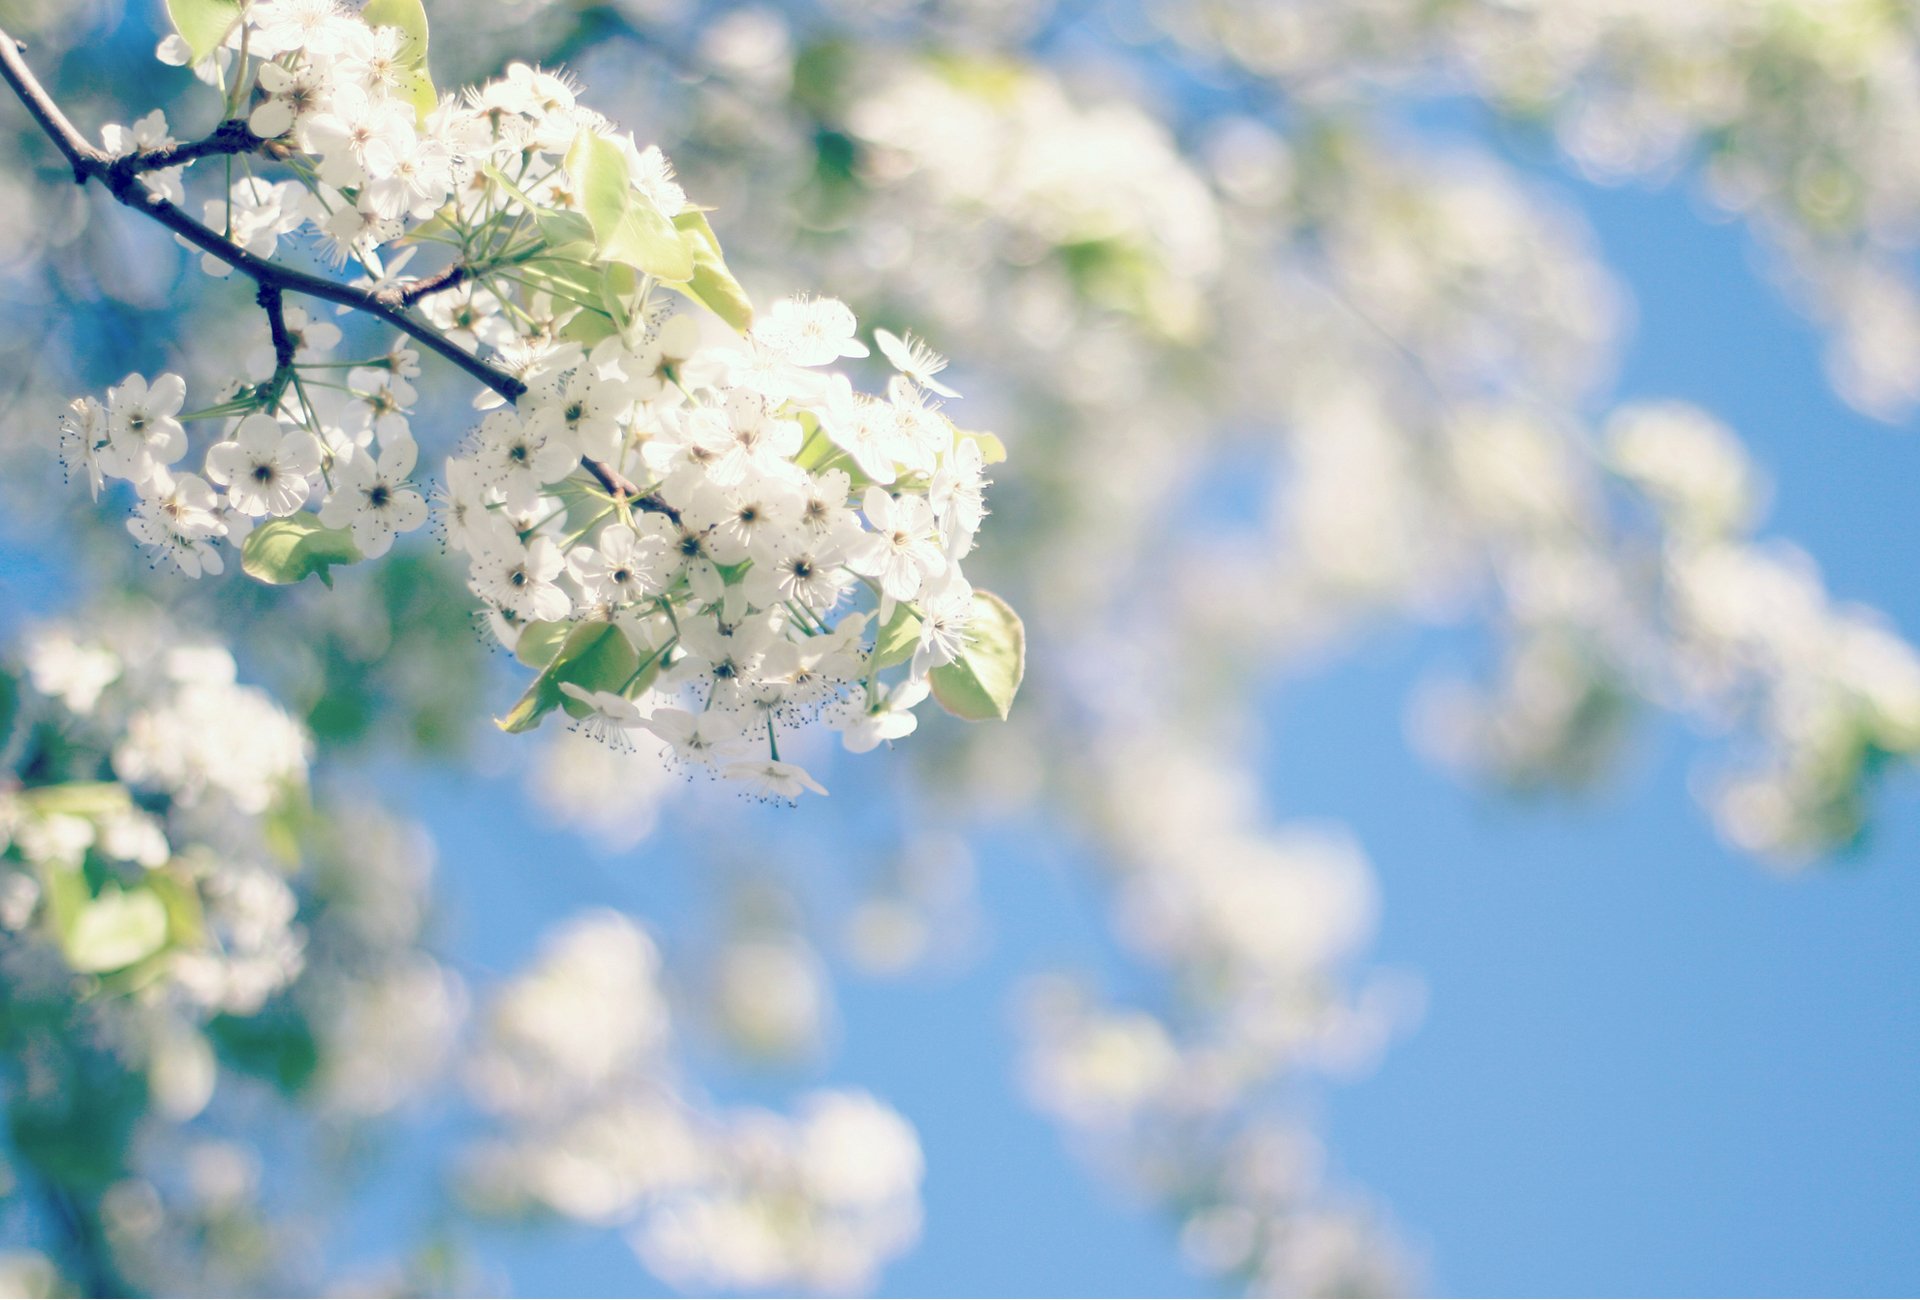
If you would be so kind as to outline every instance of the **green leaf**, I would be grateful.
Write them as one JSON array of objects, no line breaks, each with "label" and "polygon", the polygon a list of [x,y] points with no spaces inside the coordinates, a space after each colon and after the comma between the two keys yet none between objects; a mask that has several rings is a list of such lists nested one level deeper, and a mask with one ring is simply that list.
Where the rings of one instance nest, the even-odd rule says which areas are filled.
[{"label": "green leaf", "polygon": [[986,591],[975,591],[970,633],[971,640],[963,654],[951,664],[936,667],[929,676],[933,696],[949,713],[968,721],[1005,720],[1024,676],[1025,635],[1021,619],[1004,600]]},{"label": "green leaf", "polygon": [[506,716],[496,721],[501,729],[514,734],[534,728],[551,710],[564,704],[577,704],[560,690],[562,683],[572,683],[588,691],[616,691],[626,684],[640,664],[640,657],[623,631],[615,623],[589,622],[574,626],[551,661]]},{"label": "green leaf", "polygon": [[693,260],[693,273],[688,283],[674,287],[717,315],[739,333],[745,334],[753,324],[754,310],[745,292],[726,267],[719,243],[704,213],[697,209],[687,209],[673,219]]},{"label": "green leaf", "polygon": [[683,283],[694,276],[694,258],[672,220],[633,187],[625,153],[608,137],[587,129],[579,134],[567,154],[566,169],[579,191],[584,213],[594,232],[596,257],[629,265],[664,282]]},{"label": "green leaf", "polygon": [[956,429],[959,438],[975,442],[980,448],[983,465],[991,465],[1005,462],[1008,456],[1003,441],[991,432]]},{"label": "green leaf", "polygon": [[404,35],[398,57],[402,66],[412,69],[422,68],[426,64],[428,44],[428,20],[421,0],[369,0],[360,14],[369,27],[398,27]]},{"label": "green leaf", "polygon": [[619,332],[618,326],[608,317],[598,312],[582,311],[573,316],[560,331],[561,337],[590,351],[599,342]]},{"label": "green leaf", "polygon": [[543,207],[527,200],[526,205],[532,213],[536,226],[550,250],[560,250],[577,243],[590,247],[595,236],[592,227],[585,215],[576,211]]},{"label": "green leaf", "polygon": [[157,953],[167,942],[169,917],[165,904],[151,889],[140,887],[125,890],[109,883],[99,894],[82,906],[61,933],[61,940],[68,962],[76,971],[91,973],[120,970]]},{"label": "green leaf", "polygon": [[589,312],[605,317],[606,313],[600,303],[600,283],[603,275],[586,263],[594,255],[590,244],[580,244],[551,254],[529,259],[522,267],[522,272],[534,286],[571,305],[581,306]]},{"label": "green leaf", "polygon": [[193,62],[199,63],[217,49],[240,18],[241,8],[237,0],[166,0],[166,8],[176,30],[186,42]]},{"label": "green leaf", "polygon": [[564,622],[535,621],[527,624],[522,630],[515,646],[515,658],[525,666],[537,669],[544,668],[555,659],[567,638],[572,625]]},{"label": "green leaf", "polygon": [[269,1080],[285,1094],[296,1095],[312,1080],[320,1063],[320,1053],[310,1022],[282,997],[251,1016],[219,1015],[208,1024],[208,1034],[226,1061],[246,1072]]},{"label": "green leaf", "polygon": [[69,782],[37,787],[19,792],[18,799],[31,812],[42,816],[63,815],[96,818],[126,811],[131,805],[130,794],[125,786],[112,782]]},{"label": "green leaf", "polygon": [[398,90],[414,106],[417,119],[422,121],[437,108],[438,98],[427,68],[428,22],[421,0],[370,0],[360,14],[369,27],[396,27],[403,34],[396,57],[403,73]]},{"label": "green leaf", "polygon": [[439,100],[437,91],[424,68],[403,69],[399,79],[399,90],[415,109],[416,121],[423,122],[437,108]]},{"label": "green leaf", "polygon": [[166,910],[170,940],[178,947],[198,946],[205,941],[205,914],[199,894],[191,883],[163,867],[148,874],[145,882]]},{"label": "green leaf", "polygon": [[310,574],[317,574],[325,586],[332,587],[331,565],[356,563],[361,557],[348,530],[328,528],[312,512],[302,512],[283,519],[270,520],[254,528],[242,546],[242,569],[263,582],[279,585],[297,583]]},{"label": "green leaf", "polygon": [[904,662],[911,658],[918,646],[921,629],[921,621],[913,607],[903,601],[896,604],[889,618],[877,631],[871,666],[875,670],[891,667]]}]

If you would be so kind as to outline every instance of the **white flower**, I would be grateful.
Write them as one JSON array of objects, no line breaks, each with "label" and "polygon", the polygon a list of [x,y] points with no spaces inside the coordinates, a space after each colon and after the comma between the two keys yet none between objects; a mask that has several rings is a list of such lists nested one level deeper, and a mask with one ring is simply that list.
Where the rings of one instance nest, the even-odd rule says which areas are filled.
[{"label": "white flower", "polygon": [[642,532],[622,521],[606,525],[597,536],[597,546],[576,548],[569,557],[574,573],[591,600],[619,605],[644,599],[665,588],[661,579],[668,564],[666,535],[656,524]]},{"label": "white flower", "polygon": [[108,392],[107,425],[111,445],[108,471],[138,484],[148,481],[158,471],[179,461],[189,448],[184,430],[177,417],[186,397],[183,377],[165,372],[154,379],[151,386],[139,374],[131,374]]},{"label": "white flower", "polygon": [[[336,187],[361,185],[368,175],[391,175],[401,152],[409,147],[415,132],[414,113],[404,100],[374,100],[362,87],[350,84],[336,86],[327,106],[304,120],[304,135],[311,150],[321,157],[320,180]],[[395,274],[415,250],[409,247],[394,258],[388,274]]]},{"label": "white flower", "polygon": [[350,529],[357,548],[364,557],[374,558],[388,553],[397,534],[414,530],[426,521],[428,511],[423,499],[407,480],[417,458],[417,447],[410,438],[385,441],[377,459],[364,450],[351,453],[336,465],[334,491],[320,511],[320,520],[329,527]]},{"label": "white flower", "polygon": [[870,350],[855,337],[857,322],[853,312],[838,299],[794,297],[777,300],[753,328],[753,339],[792,364],[802,366],[825,366],[844,357],[855,358],[867,356]]},{"label": "white flower", "polygon": [[624,438],[619,422],[634,400],[628,387],[618,381],[598,379],[588,367],[580,367],[563,383],[556,381],[535,386],[521,401],[519,409],[527,426],[540,428],[572,449],[576,455],[607,461],[618,458]]},{"label": "white flower", "polygon": [[509,533],[504,546],[476,562],[474,576],[478,592],[501,609],[524,620],[553,621],[564,619],[572,610],[572,601],[556,581],[565,568],[566,558],[550,539],[537,536],[523,546]]},{"label": "white flower", "polygon": [[631,183],[668,219],[677,216],[687,204],[684,191],[674,180],[673,166],[657,146],[652,145],[635,153],[631,135],[620,141],[627,149]]},{"label": "white flower", "polygon": [[112,461],[107,409],[92,396],[72,399],[61,418],[59,440],[62,464],[68,475],[83,474],[93,497],[97,499],[107,473],[107,466],[101,458],[104,451]]},{"label": "white flower", "polygon": [[409,138],[389,138],[393,159],[390,167],[384,175],[373,176],[363,191],[363,201],[378,216],[391,219],[428,214],[445,200],[453,185],[454,159],[443,143],[429,138],[416,136]]},{"label": "white flower", "polygon": [[911,458],[912,452],[903,435],[898,411],[893,405],[864,394],[853,394],[844,378],[836,376],[837,383],[826,408],[819,416],[822,429],[834,443],[849,454],[864,475],[876,484],[891,484],[897,476],[897,462]]},{"label": "white flower", "polygon": [[927,681],[909,679],[893,686],[875,685],[875,699],[868,708],[856,714],[843,728],[842,739],[845,749],[855,753],[869,752],[883,742],[905,737],[917,728],[917,719],[911,710],[926,698],[929,690]]},{"label": "white flower", "polygon": [[752,603],[763,608],[791,599],[817,614],[823,614],[838,604],[853,581],[843,568],[844,550],[836,541],[796,532],[785,536],[775,554],[765,562],[757,561],[743,580]]},{"label": "white flower", "polygon": [[248,116],[248,129],[262,139],[274,139],[286,134],[324,108],[329,91],[326,79],[317,67],[309,64],[292,70],[271,60],[258,64],[257,82],[266,96]]},{"label": "white flower", "polygon": [[44,695],[57,699],[75,714],[84,716],[91,713],[105,688],[121,677],[123,666],[120,657],[105,646],[78,641],[65,630],[52,629],[34,634],[28,639],[25,649],[25,661],[34,689]]},{"label": "white flower", "polygon": [[236,510],[247,515],[285,517],[301,509],[309,496],[312,478],[320,472],[321,450],[317,439],[305,429],[284,429],[275,417],[257,412],[241,421],[232,439],[209,447],[206,458],[207,477],[227,488],[228,499]]},{"label": "white flower", "polygon": [[751,794],[764,798],[794,800],[801,794],[808,791],[824,796],[828,793],[805,769],[794,763],[767,758],[731,762],[722,769],[725,778],[745,784]]},{"label": "white flower", "polygon": [[343,50],[347,41],[346,28],[361,25],[349,19],[336,0],[267,0],[249,10],[247,17],[253,28],[250,45],[252,52],[265,58],[272,58],[284,53],[297,51],[310,60],[318,61]]},{"label": "white flower", "polygon": [[225,530],[216,512],[216,493],[201,477],[188,473],[176,478],[165,469],[158,469],[141,485],[142,497],[126,527],[135,539],[154,550],[157,559],[170,564],[187,576],[198,578],[204,572],[217,574],[223,570],[223,561],[213,542]]},{"label": "white flower", "polygon": [[931,510],[924,499],[910,496],[894,497],[878,485],[868,488],[862,506],[872,530],[849,550],[848,568],[878,580],[884,595],[893,600],[911,600],[918,594],[926,577],[945,571],[947,561],[935,535]]},{"label": "white flower", "polygon": [[654,710],[643,722],[643,726],[668,744],[674,757],[682,761],[706,763],[718,760],[738,751],[742,743],[739,725],[732,715],[714,711],[694,713],[675,707],[664,706]]},{"label": "white flower", "polygon": [[909,671],[916,678],[923,677],[930,669],[955,661],[968,644],[973,616],[973,590],[956,565],[925,582],[919,597],[920,636]]},{"label": "white flower", "polygon": [[959,440],[937,469],[929,486],[928,498],[946,536],[945,551],[950,559],[960,559],[971,550],[974,538],[985,517],[983,459],[979,443],[969,437]]},{"label": "white flower", "polygon": [[564,479],[578,462],[578,454],[558,435],[554,426],[529,424],[513,409],[502,408],[491,413],[482,421],[476,436],[476,449],[472,461],[484,481],[503,490],[508,508],[517,512],[531,511],[545,488]]},{"label": "white flower", "polygon": [[635,702],[618,693],[609,691],[590,691],[572,682],[561,682],[560,689],[563,694],[587,706],[593,712],[580,725],[580,730],[593,739],[624,749],[630,747],[624,732],[643,728],[648,714]]},{"label": "white flower", "polygon": [[101,130],[104,151],[109,158],[119,158],[169,147],[177,143],[169,133],[163,110],[155,109],[136,121],[129,127],[114,123],[105,124]]},{"label": "white flower", "polygon": [[[800,449],[802,438],[801,426],[793,420],[769,416],[764,398],[750,391],[737,390],[729,395],[724,407],[725,449],[707,471],[712,482],[724,486],[736,485],[751,477],[774,477],[792,475],[791,457]],[[718,417],[719,413],[704,411],[694,417]]]},{"label": "white flower", "polygon": [[884,356],[907,378],[920,387],[949,398],[958,398],[960,394],[932,378],[947,367],[947,360],[909,332],[902,338],[884,329],[876,329],[875,337]]}]

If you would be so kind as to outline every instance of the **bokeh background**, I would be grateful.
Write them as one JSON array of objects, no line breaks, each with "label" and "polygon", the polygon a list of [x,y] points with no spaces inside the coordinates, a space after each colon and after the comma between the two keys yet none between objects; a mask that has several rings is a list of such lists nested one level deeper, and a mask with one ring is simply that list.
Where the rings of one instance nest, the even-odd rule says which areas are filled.
[{"label": "bokeh background", "polygon": [[[515,58],[574,67],[590,103],[670,153],[757,301],[814,288],[950,353],[958,419],[1004,438],[979,581],[1016,601],[1034,642],[1027,687],[1004,728],[933,722],[886,754],[807,757],[832,798],[767,810],[572,734],[494,735],[517,685],[430,537],[321,591],[150,575],[123,532],[124,504],[60,482],[57,412],[133,369],[203,375],[265,336],[240,287],[203,278],[164,236],[72,187],[21,112],[0,108],[4,512],[0,612],[18,678],[50,626],[132,647],[164,633],[216,639],[313,734],[313,824],[283,869],[301,901],[286,984],[257,1012],[208,1015],[186,991],[29,979],[31,925],[7,930],[5,1289],[498,1291],[579,1294],[819,1289],[915,1294],[1911,1292],[1920,1282],[1920,963],[1916,962],[1920,660],[1915,658],[1920,311],[1912,255],[1920,204],[1920,17],[1881,0],[1064,3],[514,4],[429,2],[438,83],[487,78]],[[164,107],[182,137],[214,120],[185,73],[153,62],[161,6],[6,1],[3,22],[84,128]],[[876,1098],[910,1124],[923,1160],[853,1229],[806,1198],[808,1147],[754,1128],[821,1091]],[[429,371],[416,424],[424,449],[451,447],[472,421],[464,387]],[[161,1086],[179,1052],[219,1063],[195,1106]],[[900,1156],[872,1134],[821,1140],[860,1169]]]}]

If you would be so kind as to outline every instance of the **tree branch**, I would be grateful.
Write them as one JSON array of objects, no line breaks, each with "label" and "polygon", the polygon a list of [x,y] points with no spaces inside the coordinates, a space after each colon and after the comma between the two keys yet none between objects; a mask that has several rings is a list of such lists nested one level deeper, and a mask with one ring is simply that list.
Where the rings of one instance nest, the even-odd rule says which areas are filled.
[{"label": "tree branch", "polygon": [[[285,325],[282,298],[289,291],[355,309],[389,324],[512,403],[527,391],[522,380],[462,349],[428,323],[411,315],[408,309],[425,298],[463,283],[470,273],[460,263],[400,288],[375,293],[273,262],[249,252],[145,187],[139,174],[219,154],[246,152],[264,143],[239,119],[224,120],[206,140],[111,160],[72,124],[21,56],[22,44],[0,29],[0,75],[72,166],[77,185],[97,179],[120,204],[143,214],[255,282],[257,300],[268,316],[276,355],[275,389],[283,386],[282,374],[290,375],[295,345]],[[614,467],[585,456],[580,463],[610,495],[627,500],[639,508],[678,516],[657,497],[645,495]]]},{"label": "tree branch", "polygon": [[365,290],[273,262],[249,252],[145,188],[133,167],[119,167],[72,125],[21,57],[19,42],[0,29],[0,75],[73,167],[77,184],[97,179],[117,201],[153,220],[260,285],[333,302],[366,313],[394,327],[511,402],[526,392],[521,380],[465,351],[431,326],[409,315],[404,307]]},{"label": "tree branch", "polygon": [[220,122],[210,134],[202,139],[134,153],[113,160],[112,164],[116,169],[136,175],[186,165],[205,157],[237,155],[254,152],[269,143],[254,134],[244,119],[228,119]]},{"label": "tree branch", "polygon": [[435,273],[382,293],[381,298],[398,307],[411,307],[427,297],[456,287],[465,282],[469,275],[469,268],[463,263],[454,263]]}]

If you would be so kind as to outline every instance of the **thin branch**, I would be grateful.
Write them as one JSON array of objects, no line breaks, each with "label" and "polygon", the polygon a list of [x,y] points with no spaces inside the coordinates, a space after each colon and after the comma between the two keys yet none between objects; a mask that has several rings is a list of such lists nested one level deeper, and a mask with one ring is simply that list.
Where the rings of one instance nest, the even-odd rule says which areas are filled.
[{"label": "thin branch", "polygon": [[294,363],[298,344],[286,323],[282,290],[274,285],[262,283],[257,286],[256,300],[267,316],[275,360],[275,369],[268,381],[257,389],[258,398],[269,411],[276,410],[287,387],[295,377]]},{"label": "thin branch", "polygon": [[205,157],[240,155],[257,151],[271,144],[253,133],[244,119],[223,119],[209,135],[199,140],[138,152],[112,160],[114,168],[134,175],[186,165]]},{"label": "thin branch", "polygon": [[[283,319],[283,294],[291,292],[339,304],[381,319],[512,403],[527,391],[524,381],[462,349],[428,323],[411,315],[407,309],[425,298],[466,281],[468,269],[459,263],[401,288],[375,293],[273,262],[244,249],[153,192],[139,180],[140,173],[207,156],[248,152],[262,143],[240,119],[225,120],[206,141],[111,160],[75,128],[21,57],[22,45],[0,29],[0,75],[72,166],[78,185],[97,179],[120,204],[143,214],[255,282],[259,304],[267,312],[276,355],[276,372],[269,389],[277,395],[293,372],[294,343]],[[679,517],[657,496],[645,495],[615,467],[585,456],[580,463],[608,493],[639,508]]]},{"label": "thin branch", "polygon": [[277,369],[289,370],[293,365],[297,344],[286,323],[281,289],[275,285],[263,283],[258,288],[256,299],[268,317],[270,331]]},{"label": "thin branch", "polygon": [[273,262],[253,254],[198,221],[177,206],[147,190],[132,168],[119,168],[72,125],[21,57],[19,43],[0,29],[0,75],[72,165],[78,184],[97,179],[118,202],[152,219],[258,284],[317,298],[364,312],[388,323],[511,402],[526,392],[521,380],[465,351],[431,326],[371,292]]},{"label": "thin branch", "polygon": [[469,268],[463,263],[454,263],[433,274],[384,292],[380,295],[381,299],[399,307],[411,307],[426,298],[458,286],[469,278]]}]

